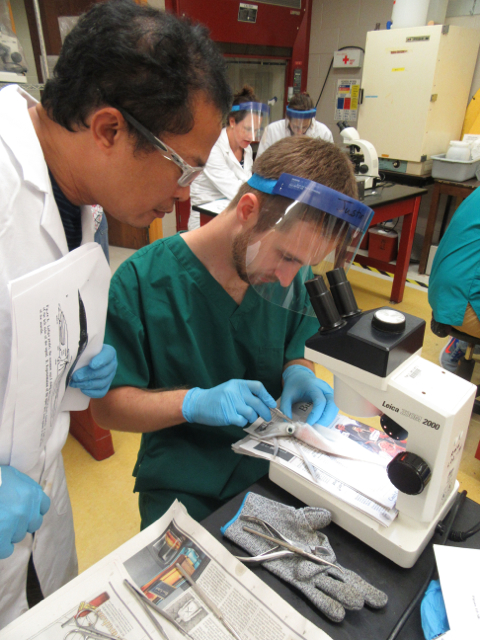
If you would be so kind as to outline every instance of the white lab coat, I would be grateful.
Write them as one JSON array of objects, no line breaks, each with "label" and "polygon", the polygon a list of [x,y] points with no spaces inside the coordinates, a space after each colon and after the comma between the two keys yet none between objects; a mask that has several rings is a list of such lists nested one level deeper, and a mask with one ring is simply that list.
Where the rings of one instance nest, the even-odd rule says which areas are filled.
[{"label": "white lab coat", "polygon": [[[285,118],[282,120],[276,121],[268,125],[264,132],[257,151],[257,158],[270,146],[279,140],[292,135],[286,124]],[[314,121],[307,131],[305,135],[312,138],[318,138],[333,143],[334,141],[333,136],[329,128],[325,125],[315,120]]]},{"label": "white lab coat", "polygon": [[[252,149],[249,145],[244,151],[244,166],[242,167],[230,146],[226,128],[224,128],[212,149],[204,171],[192,184],[190,188],[191,205],[198,205],[222,198],[233,199],[241,185],[251,177],[253,161]],[[191,210],[188,226],[189,230],[199,227],[199,213]]]},{"label": "white lab coat", "polygon": [[[7,282],[55,261],[69,252],[60,216],[55,202],[44,156],[27,109],[37,102],[17,86],[11,85],[0,91],[0,415],[2,409],[9,369],[11,342],[11,323]],[[28,609],[25,590],[28,560],[32,553],[43,594],[47,596],[74,577],[78,571],[74,537],[72,513],[66,482],[61,451],[68,434],[69,424],[69,412],[61,412],[43,450],[39,450],[36,465],[27,473],[40,484],[52,502],[42,526],[33,536],[28,534],[22,542],[16,544],[12,557],[0,561],[0,629]],[[2,427],[0,431],[0,464],[9,465],[13,448],[22,445],[15,440],[15,434]],[[93,241],[94,223],[91,207],[82,207],[82,242]],[[32,438],[39,437],[32,432]]]}]

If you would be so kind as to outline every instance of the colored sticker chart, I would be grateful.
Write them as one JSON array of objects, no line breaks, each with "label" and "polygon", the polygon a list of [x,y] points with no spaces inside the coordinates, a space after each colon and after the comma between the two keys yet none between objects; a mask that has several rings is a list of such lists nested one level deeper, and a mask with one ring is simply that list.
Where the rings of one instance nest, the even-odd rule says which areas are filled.
[{"label": "colored sticker chart", "polygon": [[349,122],[357,120],[358,110],[358,101],[360,88],[359,79],[342,79],[337,81],[337,86],[335,100],[335,112],[334,119],[337,121],[345,121]]}]

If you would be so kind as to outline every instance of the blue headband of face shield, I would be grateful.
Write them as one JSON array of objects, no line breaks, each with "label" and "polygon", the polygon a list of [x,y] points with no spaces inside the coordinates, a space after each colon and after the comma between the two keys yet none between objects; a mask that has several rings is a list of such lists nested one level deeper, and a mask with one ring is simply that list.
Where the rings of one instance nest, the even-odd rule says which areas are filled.
[{"label": "blue headband of face shield", "polygon": [[267,179],[254,173],[247,183],[251,187],[269,195],[281,195],[293,201],[300,201],[305,204],[332,215],[362,230],[367,228],[374,214],[373,210],[364,204],[348,196],[319,183],[283,172],[278,180]]},{"label": "blue headband of face shield", "polygon": [[245,102],[238,105],[232,106],[230,112],[247,111],[260,112],[270,114],[270,107],[264,103],[256,102]]},{"label": "blue headband of face shield", "polygon": [[291,108],[287,106],[286,111],[287,116],[292,119],[313,119],[316,115],[316,110],[315,108],[308,110],[296,110]]}]

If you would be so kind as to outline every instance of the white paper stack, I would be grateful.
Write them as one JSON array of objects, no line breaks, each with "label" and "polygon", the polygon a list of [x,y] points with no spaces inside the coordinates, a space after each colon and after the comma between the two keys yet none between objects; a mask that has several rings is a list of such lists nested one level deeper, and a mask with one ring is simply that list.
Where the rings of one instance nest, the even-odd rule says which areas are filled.
[{"label": "white paper stack", "polygon": [[24,473],[29,473],[54,426],[56,418],[61,411],[82,410],[87,408],[90,399],[79,390],[68,386],[68,381],[75,370],[86,365],[102,349],[108,299],[108,290],[111,272],[100,245],[92,242],[81,246],[60,259],[9,283],[12,324],[11,364],[0,424],[3,432],[13,434],[9,460],[0,460],[1,464],[11,464]]}]

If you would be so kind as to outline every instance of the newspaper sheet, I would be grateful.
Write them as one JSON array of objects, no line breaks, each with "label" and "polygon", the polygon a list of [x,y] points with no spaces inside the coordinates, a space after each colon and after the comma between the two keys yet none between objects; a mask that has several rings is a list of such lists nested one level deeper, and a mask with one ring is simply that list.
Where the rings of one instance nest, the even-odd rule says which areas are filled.
[{"label": "newspaper sheet", "polygon": [[27,474],[34,465],[50,434],[60,411],[87,409],[89,399],[80,390],[67,386],[74,371],[85,365],[102,349],[111,271],[100,246],[92,242],[81,246],[60,259],[9,283],[12,319],[11,364],[1,419],[1,428],[14,434],[10,460],[0,460],[4,464],[10,464]]},{"label": "newspaper sheet", "polygon": [[[389,526],[397,516],[398,512],[395,507],[398,491],[391,483],[386,472],[387,463],[397,454],[405,449],[405,444],[397,442],[380,432],[340,414],[328,428],[315,425],[318,432],[330,438],[330,444],[335,441],[328,435],[334,433],[340,448],[343,437],[349,438],[349,456],[354,445],[361,451],[369,450],[371,456],[376,457],[376,462],[367,462],[362,454],[356,459],[327,454],[291,437],[283,437],[271,440],[268,436],[281,420],[275,417],[272,421],[267,423],[260,418],[244,431],[250,435],[233,445],[233,450],[238,453],[266,459],[286,467],[368,515],[384,526]],[[304,403],[293,406],[293,420],[301,422],[305,421],[311,408],[311,403]],[[305,458],[313,469],[315,481],[307,465]]]},{"label": "newspaper sheet", "polygon": [[86,638],[107,637],[120,640],[157,640],[161,637],[139,603],[123,582],[127,577],[154,605],[168,613],[182,628],[183,634],[160,615],[153,613],[170,640],[179,640],[189,636],[195,640],[232,640],[232,636],[183,578],[176,567],[178,563],[215,603],[227,621],[242,640],[327,640],[329,636],[302,616],[231,554],[200,525],[187,514],[185,507],[176,501],[163,517],[118,549],[22,616],[0,632],[0,640],[79,640]]}]

